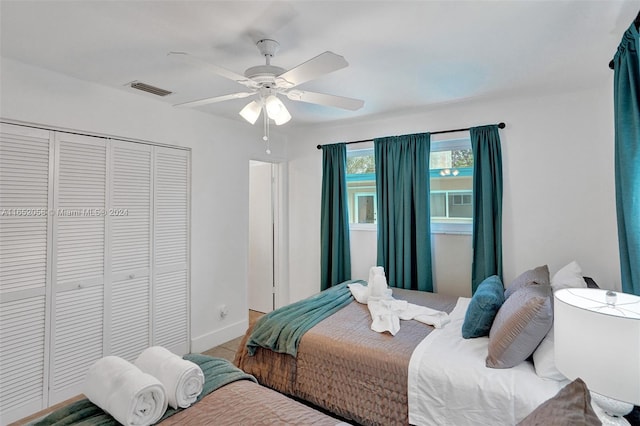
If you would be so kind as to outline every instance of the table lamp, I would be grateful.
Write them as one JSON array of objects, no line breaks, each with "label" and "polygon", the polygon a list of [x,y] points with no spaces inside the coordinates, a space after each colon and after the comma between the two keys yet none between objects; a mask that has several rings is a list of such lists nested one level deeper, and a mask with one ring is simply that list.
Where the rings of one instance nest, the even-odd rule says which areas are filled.
[{"label": "table lamp", "polygon": [[624,425],[629,424],[623,417],[632,410],[634,404],[640,405],[640,296],[600,289],[584,288],[560,289],[554,293],[554,338],[555,360],[558,370],[570,380],[580,377],[584,381],[591,392],[594,410],[604,424]]}]

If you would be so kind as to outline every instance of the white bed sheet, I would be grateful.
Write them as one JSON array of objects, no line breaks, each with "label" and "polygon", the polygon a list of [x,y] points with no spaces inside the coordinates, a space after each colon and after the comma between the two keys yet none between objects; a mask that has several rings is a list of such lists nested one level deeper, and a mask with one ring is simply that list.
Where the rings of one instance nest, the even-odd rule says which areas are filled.
[{"label": "white bed sheet", "polygon": [[489,337],[462,339],[461,329],[470,298],[460,298],[450,316],[450,323],[442,328],[433,330],[414,350],[409,364],[408,393],[409,422],[413,425],[515,425],[543,402],[552,397],[569,382],[544,379],[536,375],[533,364],[527,361],[509,369],[492,369],[485,366]]}]

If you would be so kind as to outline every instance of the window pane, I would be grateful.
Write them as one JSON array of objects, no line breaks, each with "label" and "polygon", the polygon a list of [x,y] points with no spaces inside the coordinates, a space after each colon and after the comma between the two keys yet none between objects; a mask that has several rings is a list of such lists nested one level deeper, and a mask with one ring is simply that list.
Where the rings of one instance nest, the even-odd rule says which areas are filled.
[{"label": "window pane", "polygon": [[430,155],[431,217],[433,223],[456,224],[460,223],[471,224],[473,212],[472,205],[473,163],[473,155],[468,138],[452,140],[437,141],[432,144],[433,149]]},{"label": "window pane", "polygon": [[430,199],[430,212],[432,218],[437,217],[446,217],[446,193],[433,193],[432,191]]},{"label": "window pane", "polygon": [[451,151],[438,151],[430,153],[430,160],[429,169],[443,169],[452,167],[452,162]]},{"label": "window pane", "polygon": [[449,207],[449,218],[467,218],[471,219],[473,214],[472,207],[472,198],[470,193],[449,193],[448,197]]},{"label": "window pane", "polygon": [[374,195],[357,195],[357,223],[375,223],[375,199]]},{"label": "window pane", "polygon": [[375,163],[373,149],[363,149],[357,150],[348,151],[347,156],[347,175],[352,174],[362,174],[375,173]]},{"label": "window pane", "polygon": [[465,149],[463,150],[459,149],[450,151],[451,155],[451,167],[458,168],[473,167],[473,155],[471,149]]}]

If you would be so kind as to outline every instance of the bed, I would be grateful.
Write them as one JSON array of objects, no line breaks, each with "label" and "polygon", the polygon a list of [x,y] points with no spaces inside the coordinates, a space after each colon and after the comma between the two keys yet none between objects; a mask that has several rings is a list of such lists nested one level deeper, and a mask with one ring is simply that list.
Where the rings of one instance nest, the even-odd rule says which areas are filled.
[{"label": "bed", "polygon": [[[435,388],[426,387],[428,394],[414,393],[412,398],[419,403],[418,417],[413,416],[411,424],[447,424],[456,425],[473,424],[512,425],[521,420],[543,402],[552,397],[569,382],[543,379],[537,375],[531,362],[527,361],[513,369],[489,369],[484,366],[488,338],[474,339],[462,339],[460,330],[470,299],[393,288],[394,298],[450,313],[451,322],[439,329],[414,321],[402,321],[400,330],[394,337],[387,333],[378,333],[370,330],[371,318],[367,306],[353,301],[320,322],[301,337],[296,356],[279,353],[260,347],[250,357],[246,345],[252,333],[252,326],[247,331],[235,357],[234,364],[257,378],[260,383],[288,395],[301,399],[346,419],[362,425],[405,425],[410,423],[409,407],[410,389],[409,379],[415,379],[419,374],[409,369],[416,348],[422,346],[421,356],[428,366],[430,358],[439,360],[435,379],[427,377],[426,382],[434,379]],[[468,398],[458,398],[460,392],[468,393]],[[484,403],[495,404],[487,412]],[[483,387],[492,389],[485,393]],[[454,406],[456,415],[451,416]],[[425,408],[427,415],[421,412]],[[506,414],[499,412],[506,409]]]},{"label": "bed", "polygon": [[[378,333],[370,330],[371,319],[367,306],[353,301],[309,330],[300,341],[296,358],[259,347],[253,357],[248,355],[246,343],[252,331],[250,327],[239,347],[234,362],[241,369],[255,376],[259,383],[291,396],[302,399],[347,419],[360,424],[401,425],[407,424],[408,414],[407,389],[408,367],[411,356],[416,346],[434,329],[416,321],[403,321],[399,332],[394,337],[387,333]],[[430,293],[393,289],[393,297],[450,313],[457,303],[457,298]]]},{"label": "bed", "polygon": [[[253,377],[240,371],[227,360],[201,355],[196,355],[188,359],[199,365],[205,373],[205,390],[197,402],[185,409],[176,410],[169,408],[159,423],[164,426],[177,425],[191,425],[198,426],[206,424],[233,425],[262,424],[293,425],[311,424],[325,426],[346,425],[339,420],[258,384]],[[30,426],[59,425],[120,425],[117,421],[86,399],[80,399],[28,424]],[[216,369],[215,377],[206,370],[211,366]]]}]

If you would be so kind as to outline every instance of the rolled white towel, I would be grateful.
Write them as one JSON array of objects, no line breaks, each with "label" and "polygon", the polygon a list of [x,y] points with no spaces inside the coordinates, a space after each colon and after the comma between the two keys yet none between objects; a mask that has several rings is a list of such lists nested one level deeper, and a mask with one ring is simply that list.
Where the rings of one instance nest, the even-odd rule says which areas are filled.
[{"label": "rolled white towel", "polygon": [[126,426],[144,426],[156,423],[162,416],[167,408],[167,400],[164,387],[158,379],[141,371],[134,365],[121,358],[114,356],[108,356],[98,360],[90,367],[85,378],[83,393],[92,402],[114,417],[117,421]]},{"label": "rolled white towel", "polygon": [[379,276],[380,275],[384,277],[385,275],[384,268],[380,266],[375,266],[370,268],[369,274],[369,278],[367,282],[368,286],[371,287],[373,286],[375,276]]},{"label": "rolled white towel", "polygon": [[154,346],[146,349],[142,352],[134,362],[136,366],[146,373],[150,374],[159,380],[165,386],[168,403],[172,408],[186,408],[196,401],[203,389],[204,381],[204,375],[199,366],[174,354],[165,348],[160,346]]},{"label": "rolled white towel", "polygon": [[376,300],[375,298],[392,298],[392,290],[388,286],[386,278],[383,273],[382,275],[374,275],[373,282],[368,285],[371,289],[371,291],[369,300]]}]

